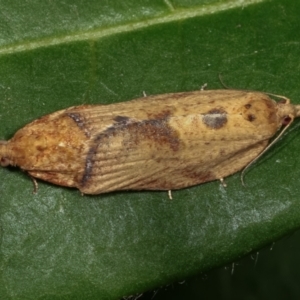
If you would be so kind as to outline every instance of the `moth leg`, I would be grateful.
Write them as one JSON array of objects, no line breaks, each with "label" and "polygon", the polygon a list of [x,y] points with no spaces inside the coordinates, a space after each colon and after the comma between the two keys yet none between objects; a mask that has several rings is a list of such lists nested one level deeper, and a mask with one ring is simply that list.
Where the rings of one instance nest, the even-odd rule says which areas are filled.
[{"label": "moth leg", "polygon": [[204,83],[201,87],[201,89],[199,90],[204,91],[208,84],[206,83]]},{"label": "moth leg", "polygon": [[174,199],[172,197],[172,191],[170,190],[168,190],[168,196],[170,200]]},{"label": "moth leg", "polygon": [[36,179],[29,174],[30,177],[33,183],[34,188],[32,194],[36,194],[38,189],[38,183]]},{"label": "moth leg", "polygon": [[222,186],[226,188],[227,186],[226,182],[225,184],[224,178],[221,178],[219,179],[222,185]]}]

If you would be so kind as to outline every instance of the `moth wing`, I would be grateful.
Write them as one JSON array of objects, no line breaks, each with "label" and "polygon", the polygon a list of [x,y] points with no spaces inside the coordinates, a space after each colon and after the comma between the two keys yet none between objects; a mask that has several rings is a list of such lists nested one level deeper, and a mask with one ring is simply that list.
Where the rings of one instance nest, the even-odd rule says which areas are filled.
[{"label": "moth wing", "polygon": [[[98,144],[88,163],[92,168],[87,169],[78,187],[83,193],[92,194],[104,193],[117,190],[173,190],[195,185],[209,181],[223,178],[240,170],[255,158],[266,146],[269,141],[264,141],[249,145],[249,142],[245,141],[239,143],[234,146],[226,147],[224,143],[216,142],[208,148],[203,141],[196,141],[190,144],[188,151],[180,151],[180,153],[170,153],[170,149],[166,146],[161,146],[157,149],[149,147],[149,144],[141,145],[124,149],[123,142],[114,136],[114,142],[103,141],[101,145]],[[222,154],[210,151],[212,147],[222,149]]]},{"label": "moth wing", "polygon": [[[214,95],[212,104],[211,92],[198,92],[163,95],[138,99],[124,103],[105,105],[75,107],[62,111],[60,115],[52,114],[50,119],[66,117],[74,122],[81,135],[85,136],[81,146],[73,145],[75,150],[79,148],[77,172],[68,170],[66,163],[52,173],[50,164],[37,171],[31,171],[32,175],[58,184],[78,187],[83,193],[92,194],[103,193],[116,190],[145,189],[165,190],[181,188],[225,177],[241,169],[257,156],[266,146],[270,137],[274,135],[277,129],[275,103],[262,94],[247,93],[239,91],[223,91]],[[265,113],[267,107],[273,107],[272,113]],[[52,126],[54,131],[58,127]],[[56,157],[61,158],[57,153]]]}]

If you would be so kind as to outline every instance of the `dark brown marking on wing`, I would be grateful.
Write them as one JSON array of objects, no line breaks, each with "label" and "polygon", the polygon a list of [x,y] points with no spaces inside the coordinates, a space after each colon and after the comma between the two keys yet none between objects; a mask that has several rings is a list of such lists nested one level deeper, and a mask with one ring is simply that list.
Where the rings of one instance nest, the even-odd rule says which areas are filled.
[{"label": "dark brown marking on wing", "polygon": [[221,108],[214,108],[203,115],[203,123],[208,127],[212,129],[219,129],[223,127],[227,122],[227,114],[225,110]]},{"label": "dark brown marking on wing", "polygon": [[156,119],[151,120],[146,120],[139,122],[131,124],[127,127],[135,144],[139,144],[139,139],[146,139],[150,140],[154,142],[159,146],[164,144],[168,145],[174,151],[178,151],[180,142],[179,140],[178,133],[174,131],[171,127],[169,127],[166,119]]},{"label": "dark brown marking on wing", "polygon": [[67,114],[77,125],[80,129],[84,131],[84,134],[88,137],[90,136],[89,132],[86,129],[85,124],[86,122],[84,117],[79,113],[67,113]]},{"label": "dark brown marking on wing", "polygon": [[212,172],[208,171],[195,170],[195,169],[189,167],[182,169],[182,175],[183,177],[191,179],[195,184],[198,184],[210,181],[216,179],[216,177]]},{"label": "dark brown marking on wing", "polygon": [[95,145],[89,149],[85,163],[85,168],[84,173],[81,180],[81,185],[84,186],[90,178],[91,176],[93,165],[93,158],[97,151],[98,145]]},{"label": "dark brown marking on wing", "polygon": [[85,169],[81,182],[82,186],[86,185],[92,174],[92,170],[94,162],[94,157],[97,152],[98,146],[101,142],[109,137],[118,135],[119,134],[124,134],[123,141],[124,147],[128,149],[135,148],[142,142],[149,139],[149,144],[156,145],[157,152],[162,145],[168,145],[172,151],[179,151],[180,142],[178,133],[170,127],[168,123],[169,115],[164,113],[160,119],[151,119],[136,121],[125,116],[118,116],[114,118],[115,123],[96,136],[92,144],[94,145],[89,151],[86,158]]},{"label": "dark brown marking on wing", "polygon": [[158,113],[148,113],[147,116],[149,120],[162,120],[166,119],[165,120],[169,118],[169,117],[172,113],[172,111],[168,110],[164,110]]},{"label": "dark brown marking on wing", "polygon": [[125,116],[116,116],[113,120],[118,123],[126,124],[130,119],[129,117]]}]

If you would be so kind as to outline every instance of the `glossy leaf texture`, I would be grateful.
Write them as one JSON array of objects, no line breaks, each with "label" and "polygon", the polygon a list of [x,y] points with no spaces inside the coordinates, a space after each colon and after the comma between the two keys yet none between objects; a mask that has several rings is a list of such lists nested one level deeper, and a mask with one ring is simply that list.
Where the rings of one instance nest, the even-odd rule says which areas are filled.
[{"label": "glossy leaf texture", "polygon": [[[300,226],[300,193],[299,122],[295,121],[285,136],[246,173],[246,187],[242,186],[239,174],[226,178],[227,189],[215,182],[173,192],[173,201],[169,200],[166,192],[119,192],[96,196],[82,196],[78,191],[40,182],[38,193],[34,195],[30,178],[20,170],[12,168],[0,170],[0,294],[2,299],[117,299],[123,296],[135,295],[229,263],[294,231]],[[149,0],[99,1],[14,1],[0,1],[1,20],[0,41],[0,139],[9,139],[17,129],[40,116],[71,106],[86,103],[113,103],[152,94],[196,90],[206,83],[208,89],[223,88],[219,78],[219,73],[228,86],[240,89],[259,90],[287,96],[295,103],[299,103],[299,74],[300,3],[294,0],[252,1]]]}]

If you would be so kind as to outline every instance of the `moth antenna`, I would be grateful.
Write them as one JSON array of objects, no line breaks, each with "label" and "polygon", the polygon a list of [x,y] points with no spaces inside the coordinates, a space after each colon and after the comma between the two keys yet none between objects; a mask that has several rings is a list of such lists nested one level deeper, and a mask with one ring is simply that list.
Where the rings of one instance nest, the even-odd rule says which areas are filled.
[{"label": "moth antenna", "polygon": [[219,79],[221,83],[225,89],[230,89],[230,87],[229,87],[225,84],[223,80],[222,75],[223,74],[219,73]]},{"label": "moth antenna", "polygon": [[[244,180],[244,176],[247,169],[255,162],[266,152],[281,138],[284,133],[290,126],[293,122],[294,120],[294,116],[292,115],[287,116],[291,119],[290,121],[285,127],[273,141],[257,156],[249,163],[248,164],[243,170],[241,174],[241,181],[243,186],[245,186]],[[289,99],[286,98],[288,101]],[[286,97],[282,97],[284,98]]]},{"label": "moth antenna", "polygon": [[280,99],[284,99],[288,105],[289,103],[290,105],[290,99],[284,96],[271,93],[267,92],[263,92],[267,95],[276,97]]}]

